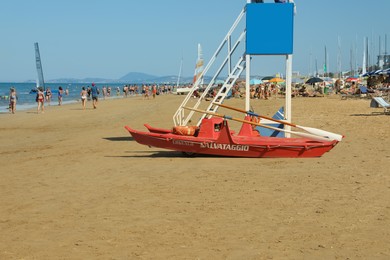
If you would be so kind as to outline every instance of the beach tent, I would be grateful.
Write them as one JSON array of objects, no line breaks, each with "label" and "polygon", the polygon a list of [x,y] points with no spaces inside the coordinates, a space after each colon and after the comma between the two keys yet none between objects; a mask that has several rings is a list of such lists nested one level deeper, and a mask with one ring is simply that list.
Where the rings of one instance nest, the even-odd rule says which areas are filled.
[{"label": "beach tent", "polygon": [[251,85],[255,85],[263,83],[262,82],[262,80],[258,79],[251,79],[250,82]]}]

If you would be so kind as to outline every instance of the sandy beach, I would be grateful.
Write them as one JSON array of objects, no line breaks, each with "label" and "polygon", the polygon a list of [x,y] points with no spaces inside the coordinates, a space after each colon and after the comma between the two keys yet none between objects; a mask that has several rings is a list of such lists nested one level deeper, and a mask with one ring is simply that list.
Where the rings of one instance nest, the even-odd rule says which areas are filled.
[{"label": "sandy beach", "polygon": [[[0,114],[0,259],[390,259],[390,116],[371,112],[383,112],[382,108],[370,108],[368,99],[341,100],[339,95],[320,98],[293,98],[293,121],[297,124],[319,128],[345,135],[345,139],[321,158],[307,159],[266,159],[224,158],[205,156],[186,158],[181,153],[143,146],[136,143],[124,129],[125,124],[142,131],[144,122],[156,127],[171,128],[173,115],[184,96],[167,95],[144,101],[141,97],[100,101],[97,109],[93,111],[91,102],[87,103],[87,110],[83,111],[80,103],[62,106],[47,106],[44,114],[36,114],[36,110],[18,111],[14,114]],[[284,103],[283,99],[253,100],[252,105],[256,112],[271,116]],[[224,104],[243,108],[243,99],[229,99]],[[223,109],[218,111],[237,116],[243,116]]]}]

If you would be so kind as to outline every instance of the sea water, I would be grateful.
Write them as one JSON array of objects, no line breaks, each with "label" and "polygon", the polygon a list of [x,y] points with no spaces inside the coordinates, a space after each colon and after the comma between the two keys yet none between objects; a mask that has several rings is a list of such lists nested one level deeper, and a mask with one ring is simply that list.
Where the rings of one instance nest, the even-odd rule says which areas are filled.
[{"label": "sea water", "polygon": [[[31,91],[36,89],[36,83],[0,83],[0,113],[4,113],[8,112],[9,104],[8,96],[9,96],[11,86],[16,89],[17,97],[17,110],[26,110],[34,108],[37,106],[36,100],[36,93],[30,93]],[[64,91],[63,96],[63,104],[74,103],[78,102],[81,98],[80,94],[83,86],[86,88],[91,87],[91,84],[79,83],[45,83],[45,89],[50,88],[52,92],[52,97],[50,105],[58,105],[58,88],[61,86]],[[102,90],[103,86],[111,87],[111,97],[117,97],[116,90],[119,86],[120,91],[120,95],[122,95],[123,84],[115,83],[96,83],[96,85],[100,90],[100,97],[102,97]],[[65,92],[66,88],[70,94],[66,95],[65,96]],[[46,101],[44,105],[49,105]]]}]

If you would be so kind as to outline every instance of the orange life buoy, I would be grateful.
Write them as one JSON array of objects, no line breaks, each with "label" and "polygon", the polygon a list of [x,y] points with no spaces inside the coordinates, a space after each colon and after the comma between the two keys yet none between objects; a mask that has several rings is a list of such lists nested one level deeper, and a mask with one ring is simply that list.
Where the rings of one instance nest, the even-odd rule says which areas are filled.
[{"label": "orange life buoy", "polygon": [[195,126],[175,126],[173,129],[173,133],[176,134],[180,135],[191,136],[195,135],[195,134],[197,127]]}]

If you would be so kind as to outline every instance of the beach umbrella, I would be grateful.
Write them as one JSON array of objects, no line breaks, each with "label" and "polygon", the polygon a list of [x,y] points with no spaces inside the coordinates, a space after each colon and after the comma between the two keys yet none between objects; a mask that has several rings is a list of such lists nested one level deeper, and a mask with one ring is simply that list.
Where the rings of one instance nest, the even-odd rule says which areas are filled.
[{"label": "beach umbrella", "polygon": [[284,82],[284,80],[280,78],[275,77],[275,78],[270,79],[269,82],[276,83]]},{"label": "beach umbrella", "polygon": [[349,82],[360,82],[360,79],[355,77],[349,77],[344,81]]},{"label": "beach umbrella", "polygon": [[314,84],[319,82],[323,82],[324,80],[320,78],[316,77],[313,77],[309,79],[306,81],[306,84]]},{"label": "beach umbrella", "polygon": [[272,76],[267,76],[262,78],[263,81],[273,79],[271,78],[275,78]]}]

